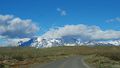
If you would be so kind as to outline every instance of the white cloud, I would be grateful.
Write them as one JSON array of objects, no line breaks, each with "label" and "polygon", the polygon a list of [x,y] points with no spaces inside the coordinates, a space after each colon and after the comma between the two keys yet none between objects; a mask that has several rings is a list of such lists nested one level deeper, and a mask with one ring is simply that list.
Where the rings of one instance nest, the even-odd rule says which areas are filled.
[{"label": "white cloud", "polygon": [[47,38],[59,38],[67,36],[72,37],[82,38],[80,39],[82,40],[96,40],[105,39],[103,40],[108,39],[116,39],[120,38],[120,31],[110,30],[101,30],[100,27],[96,26],[89,26],[81,24],[77,25],[65,25],[64,27],[60,27],[53,29],[51,29],[42,36],[42,37]]},{"label": "white cloud", "polygon": [[107,23],[118,22],[120,22],[120,17],[115,17],[117,18],[114,18],[106,20]]},{"label": "white cloud", "polygon": [[1,39],[0,37],[0,47],[13,46],[19,46],[17,45],[21,43],[18,42],[22,41],[22,42],[30,40],[30,38],[13,38],[15,39],[11,38],[13,39],[7,38],[3,38]]},{"label": "white cloud", "polygon": [[61,9],[59,8],[57,8],[57,11],[61,11]]},{"label": "white cloud", "polygon": [[18,38],[14,38],[16,39],[8,39],[6,40],[7,44],[5,45],[10,46],[18,46],[19,42],[22,41],[22,42],[30,40],[30,38],[20,38],[22,39]]},{"label": "white cloud", "polygon": [[62,8],[57,8],[57,10],[60,14],[62,16],[66,16],[67,14],[66,10],[60,9]]},{"label": "white cloud", "polygon": [[26,19],[24,20],[18,17],[14,17],[13,15],[0,15],[0,36],[4,37],[2,36],[6,37],[11,38],[21,38],[30,37],[34,36],[34,35],[36,32],[37,31],[40,29],[36,26],[37,25],[33,23],[32,20],[28,19]]},{"label": "white cloud", "polygon": [[61,11],[61,16],[66,16],[67,14],[65,10]]}]

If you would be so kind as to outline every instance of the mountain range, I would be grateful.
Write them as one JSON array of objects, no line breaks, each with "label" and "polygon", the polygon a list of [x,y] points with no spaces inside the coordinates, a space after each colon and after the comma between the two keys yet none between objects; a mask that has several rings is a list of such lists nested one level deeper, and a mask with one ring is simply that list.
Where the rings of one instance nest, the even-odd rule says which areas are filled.
[{"label": "mountain range", "polygon": [[73,38],[69,37],[57,38],[51,38],[47,39],[39,37],[34,37],[36,38],[32,38],[28,40],[24,41],[19,41],[18,44],[19,46],[24,47],[24,46],[27,47],[28,46],[29,47],[44,48],[50,47],[61,46],[119,46],[120,44],[120,40],[99,40],[85,41],[81,41],[80,38]]}]

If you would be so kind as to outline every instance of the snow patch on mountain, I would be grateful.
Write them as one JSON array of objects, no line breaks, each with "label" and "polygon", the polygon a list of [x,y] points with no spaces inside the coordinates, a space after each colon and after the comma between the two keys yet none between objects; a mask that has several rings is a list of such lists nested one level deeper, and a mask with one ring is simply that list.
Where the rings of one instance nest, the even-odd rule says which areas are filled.
[{"label": "snow patch on mountain", "polygon": [[58,46],[80,46],[85,45],[89,46],[87,45],[100,46],[106,46],[104,45],[109,46],[119,46],[120,44],[120,40],[106,40],[102,41],[104,40],[98,41],[81,41],[81,39],[79,38],[68,37],[58,38],[51,38],[47,39],[40,37],[35,37],[37,38],[32,38],[26,41],[20,42],[19,41],[19,46],[27,46],[39,48],[55,47]]}]

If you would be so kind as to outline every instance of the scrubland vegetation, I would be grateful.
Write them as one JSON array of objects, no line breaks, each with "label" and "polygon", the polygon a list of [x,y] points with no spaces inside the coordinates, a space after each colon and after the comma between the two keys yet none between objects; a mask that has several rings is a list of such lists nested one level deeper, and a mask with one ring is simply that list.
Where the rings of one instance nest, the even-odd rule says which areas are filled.
[{"label": "scrubland vegetation", "polygon": [[50,62],[56,60],[69,57],[70,56],[79,55],[84,56],[85,62],[87,63],[94,68],[120,68],[120,47],[118,46],[98,46],[94,47],[82,46],[72,46],[74,47],[70,46],[68,47],[66,46],[62,47],[58,47],[46,48],[39,48],[39,49],[27,47],[21,48],[23,47],[6,47],[6,48],[4,47],[0,48],[0,68],[16,68],[22,65],[26,65],[33,64]]}]

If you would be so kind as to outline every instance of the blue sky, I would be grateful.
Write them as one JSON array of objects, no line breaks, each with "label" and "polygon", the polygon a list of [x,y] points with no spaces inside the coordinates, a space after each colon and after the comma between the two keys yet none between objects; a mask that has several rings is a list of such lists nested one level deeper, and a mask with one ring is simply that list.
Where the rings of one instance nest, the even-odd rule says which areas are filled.
[{"label": "blue sky", "polygon": [[[120,16],[120,0],[0,0],[0,14],[3,15],[13,15],[22,19],[30,19],[40,27],[40,29],[37,33],[37,35],[41,35],[48,31],[51,28],[59,26],[69,25],[73,24],[72,25],[80,24],[91,25],[89,26],[94,25],[99,26],[102,30],[106,30],[110,29],[115,30],[120,30],[120,21],[118,20]],[[62,12],[66,13],[63,15],[61,15]],[[60,10],[60,11],[58,10],[59,8]],[[117,20],[115,19],[118,18]],[[109,22],[106,22],[107,21]]]},{"label": "blue sky", "polygon": [[[50,28],[50,27],[54,25],[58,26],[62,26],[66,24],[84,24],[93,25],[97,25],[103,28],[104,29],[117,29],[118,31],[118,25],[120,25],[119,23],[113,23],[115,24],[109,23],[109,24],[105,22],[105,20],[113,18],[118,17],[120,16],[120,8],[119,10],[120,4],[120,0],[88,0],[34,0],[36,1],[30,0],[11,0],[13,1],[7,0],[0,0],[0,14],[11,14],[20,17],[20,18],[31,19],[36,22],[42,27],[46,29]],[[60,13],[55,10],[58,8],[60,8],[65,10],[67,14],[66,16],[61,16],[58,14]],[[48,28],[46,28],[47,26]]]}]

